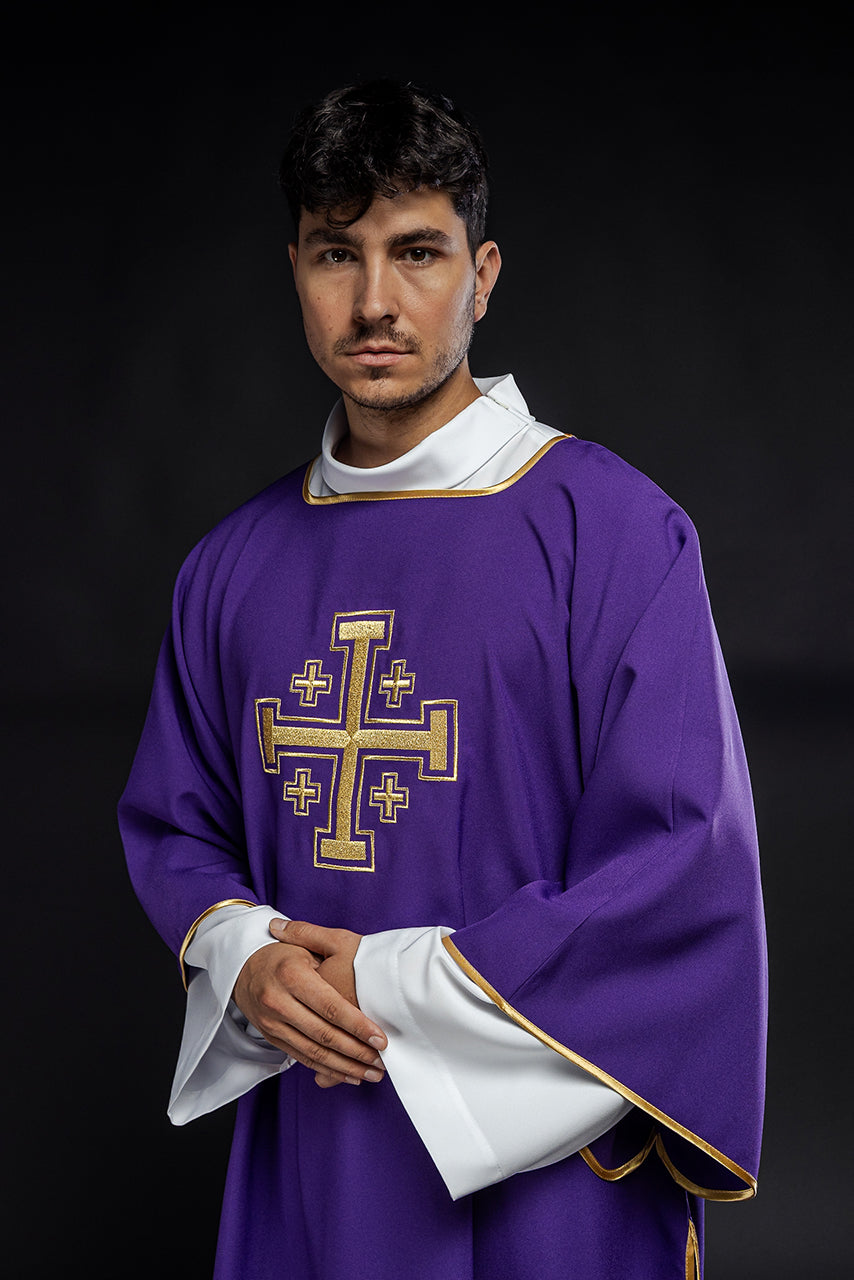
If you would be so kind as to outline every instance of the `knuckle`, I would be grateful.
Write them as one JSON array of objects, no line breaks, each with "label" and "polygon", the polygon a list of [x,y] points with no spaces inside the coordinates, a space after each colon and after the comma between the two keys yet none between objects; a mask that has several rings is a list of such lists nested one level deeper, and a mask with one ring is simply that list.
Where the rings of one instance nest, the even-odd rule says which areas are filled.
[{"label": "knuckle", "polygon": [[294,985],[294,977],[292,971],[287,962],[283,961],[278,967],[276,973],[276,987],[281,990],[290,991]]},{"label": "knuckle", "polygon": [[320,1045],[329,1048],[333,1046],[335,1038],[335,1029],[331,1026],[326,1026],[320,1033],[318,1039]]},{"label": "knuckle", "polygon": [[333,1000],[328,1000],[321,1011],[321,1015],[327,1023],[334,1023],[337,1016],[337,1003]]},{"label": "knuckle", "polygon": [[274,1014],[277,1010],[278,1004],[275,991],[270,988],[265,988],[259,994],[257,1002],[266,1015]]}]

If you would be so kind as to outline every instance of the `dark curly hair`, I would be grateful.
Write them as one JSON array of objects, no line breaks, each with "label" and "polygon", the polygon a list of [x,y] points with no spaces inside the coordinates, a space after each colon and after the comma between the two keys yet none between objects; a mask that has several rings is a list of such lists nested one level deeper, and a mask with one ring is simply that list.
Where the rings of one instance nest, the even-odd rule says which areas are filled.
[{"label": "dark curly hair", "polygon": [[[448,98],[407,84],[378,80],[334,90],[320,101],[305,108],[297,118],[280,166],[280,181],[297,229],[301,210],[325,210],[331,226],[349,226],[364,214],[377,194],[389,197],[424,186],[447,192],[458,215],[466,222],[468,242],[473,255],[484,239],[488,196],[487,156],[477,130]],[[330,217],[331,210],[343,210],[346,216],[335,221]]]}]

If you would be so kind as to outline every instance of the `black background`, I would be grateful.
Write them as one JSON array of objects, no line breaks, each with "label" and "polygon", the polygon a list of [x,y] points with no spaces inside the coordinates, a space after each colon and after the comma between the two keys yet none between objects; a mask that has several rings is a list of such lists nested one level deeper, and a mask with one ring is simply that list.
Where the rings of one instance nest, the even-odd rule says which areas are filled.
[{"label": "black background", "polygon": [[849,559],[852,380],[852,62],[840,11],[816,5],[693,12],[677,7],[574,9],[501,21],[493,11],[322,10],[282,15],[254,6],[190,12],[122,7],[103,14],[35,7],[5,34],[3,448],[8,551],[2,662],[6,991],[5,1262],[8,1276],[209,1276],[231,1121],[230,1110],[173,1130],[164,1117],[184,1007],[173,960],[142,915],[127,881],[113,812],[135,749],[176,570],[195,541],[229,509],[313,453],[334,394],[305,352],[285,250],[290,231],[274,175],[295,110],[335,85],[384,73],[442,88],[477,118],[494,170],[492,232],[504,252],[504,270],[471,356],[476,374],[513,372],[539,419],[609,446],[652,477],[689,511],[700,531],[712,600],[743,724],[756,795],[769,926],[772,1023],[765,1153],[756,1201],[710,1207],[707,1275],[721,1280],[839,1274],[848,1245],[850,1115],[850,843],[843,838],[851,784],[852,624]]}]

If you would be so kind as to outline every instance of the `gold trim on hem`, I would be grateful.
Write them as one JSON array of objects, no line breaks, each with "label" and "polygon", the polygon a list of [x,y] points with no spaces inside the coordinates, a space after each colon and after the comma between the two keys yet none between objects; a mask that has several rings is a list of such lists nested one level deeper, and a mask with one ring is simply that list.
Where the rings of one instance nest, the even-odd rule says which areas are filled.
[{"label": "gold trim on hem", "polygon": [[[531,1022],[508,1003],[472,966],[454,944],[449,935],[441,939],[450,956],[470,979],[508,1016],[537,1039],[602,1082],[718,1163],[745,1183],[745,1190],[732,1190],[703,1188],[680,1174],[666,1153],[661,1134],[657,1134],[654,1143],[657,1153],[678,1185],[701,1198],[717,1201],[734,1201],[752,1198],[756,1194],[757,1182],[750,1174],[721,1152],[604,1071],[554,1039]],[[588,1159],[590,1167],[597,1171]]]},{"label": "gold trim on hem", "polygon": [[701,1280],[701,1272],[699,1250],[699,1242],[695,1225],[692,1219],[689,1215],[689,1226],[686,1244],[685,1267],[685,1274],[686,1280]]},{"label": "gold trim on hem", "polygon": [[503,491],[511,486],[530,470],[551,447],[564,440],[575,439],[574,435],[559,435],[545,442],[525,464],[504,481],[483,489],[443,489],[387,491],[382,490],[321,496],[316,496],[310,493],[310,478],[320,458],[315,458],[306,469],[302,492],[303,499],[309,506],[362,501],[385,501],[403,499],[484,497]]},{"label": "gold trim on hem", "polygon": [[184,990],[188,991],[188,983],[184,961],[185,954],[193,939],[198,928],[203,921],[217,910],[230,905],[243,905],[254,908],[259,904],[247,900],[232,898],[216,903],[200,914],[190,927],[179,950],[178,959]]}]

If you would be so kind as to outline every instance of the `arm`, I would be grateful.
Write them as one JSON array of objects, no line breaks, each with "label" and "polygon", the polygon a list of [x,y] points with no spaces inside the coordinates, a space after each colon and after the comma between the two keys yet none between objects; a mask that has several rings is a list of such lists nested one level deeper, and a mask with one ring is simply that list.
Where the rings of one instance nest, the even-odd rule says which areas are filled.
[{"label": "arm", "polygon": [[[577,701],[583,791],[572,821],[564,879],[524,884],[485,919],[471,921],[444,942],[453,960],[505,1015],[645,1113],[656,1151],[676,1181],[691,1192],[714,1199],[742,1199],[754,1194],[761,1131],[766,1013],[766,961],[756,833],[743,746],[707,598],[696,535],[684,514],[660,497],[615,515],[605,504],[619,499],[619,489],[596,510],[580,510],[570,618],[570,668]],[[590,1163],[601,1176],[644,1155],[620,1150],[612,1134],[593,1144]]]},{"label": "arm", "polygon": [[354,998],[357,986],[361,1003],[384,1028],[388,1041],[382,1058],[402,1103],[454,1199],[530,1169],[542,1167],[566,1158],[613,1127],[631,1109],[628,1101],[552,1051],[505,1016],[451,960],[441,941],[452,930],[439,928],[397,929],[365,937],[304,922],[270,921],[270,932],[279,939],[294,937],[325,958],[321,967],[330,981]]},{"label": "arm", "polygon": [[[209,581],[211,568],[200,569],[203,545],[187,561],[176,587],[172,621],[161,648],[149,710],[131,774],[119,807],[119,818],[132,882],[142,905],[169,946],[190,965],[203,954],[199,932],[214,908],[237,904],[249,909],[259,904],[245,846],[240,786],[230,739],[216,639],[217,603]],[[310,955],[293,947],[285,964],[274,967],[254,946],[243,960],[249,965],[240,995],[249,1012],[268,1026],[280,1068],[284,1056],[322,1068],[335,1078],[362,1078],[375,1068],[376,1050],[368,1042],[380,1029],[324,981]],[[211,1020],[218,1014],[220,1027],[228,1009],[220,978],[218,990],[208,980],[196,989],[200,1018],[193,1017],[194,1034],[185,1038],[184,1069],[194,1073],[199,1064],[199,1039],[211,1041]],[[234,1040],[231,1024],[224,1031]],[[266,977],[255,976],[264,966]],[[239,981],[242,968],[231,979]]]},{"label": "arm", "polygon": [[[271,907],[228,904],[209,914],[197,927],[183,957],[188,977],[187,1003],[182,1039],[167,1112],[173,1123],[179,1126],[230,1102],[270,1076],[286,1070],[297,1061],[284,1042],[275,1044],[252,1022],[233,999],[234,988],[255,954],[274,946],[267,925],[279,916]],[[315,1064],[317,1083],[327,1085],[346,1079],[356,1082],[361,1078],[350,1070],[346,1076]],[[372,1081],[378,1060],[374,1050],[372,1064],[358,1068]],[[386,1039],[374,1024],[374,1032],[379,1034],[378,1047],[385,1047]],[[256,1015],[259,1023],[266,1019],[264,1011]]]}]

